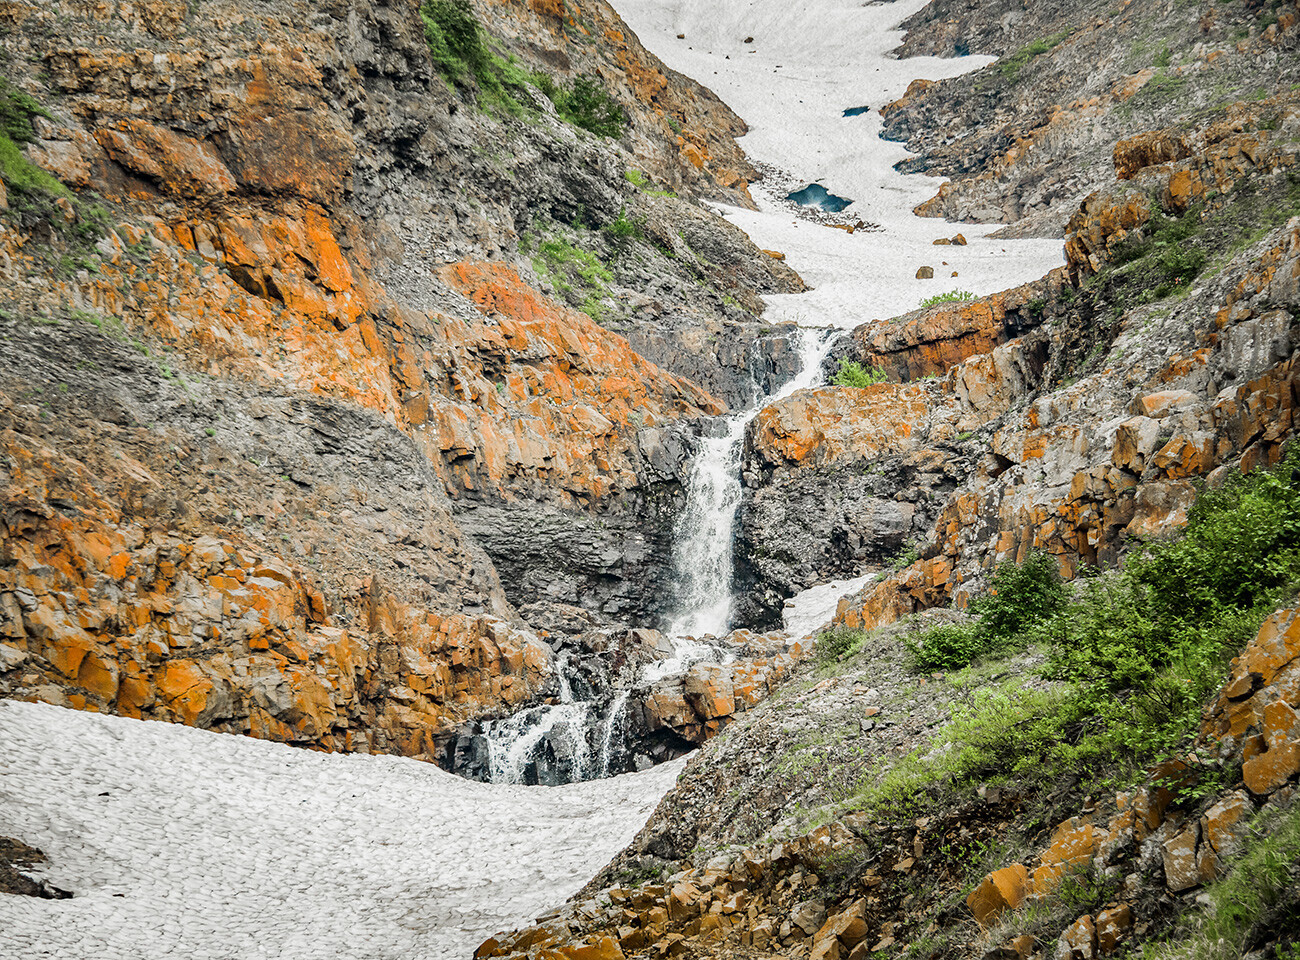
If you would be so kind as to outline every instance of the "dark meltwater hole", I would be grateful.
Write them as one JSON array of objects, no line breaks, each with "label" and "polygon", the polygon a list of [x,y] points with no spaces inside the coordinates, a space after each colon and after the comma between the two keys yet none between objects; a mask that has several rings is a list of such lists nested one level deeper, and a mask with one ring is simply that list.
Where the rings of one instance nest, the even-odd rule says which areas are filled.
[{"label": "dark meltwater hole", "polygon": [[843,110],[843,117],[853,117],[862,115],[870,111],[870,106],[865,105],[861,106],[853,107]]},{"label": "dark meltwater hole", "polygon": [[850,205],[853,201],[830,193],[826,188],[819,184],[814,183],[787,195],[787,199],[804,206],[816,207],[830,213],[837,213],[842,211]]}]

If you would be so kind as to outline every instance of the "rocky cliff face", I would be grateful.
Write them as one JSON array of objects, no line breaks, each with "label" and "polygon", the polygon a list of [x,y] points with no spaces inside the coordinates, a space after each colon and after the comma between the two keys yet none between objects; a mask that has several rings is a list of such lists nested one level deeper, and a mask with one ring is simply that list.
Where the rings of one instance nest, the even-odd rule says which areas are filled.
[{"label": "rocky cliff face", "polygon": [[745,203],[749,170],[732,139],[744,126],[709,92],[669,72],[638,45],[606,5],[482,4],[476,12],[494,57],[559,85],[588,74],[629,116],[622,138],[599,137],[565,123],[534,86],[506,104],[468,74],[450,84],[432,61],[418,3],[32,3],[0,5],[0,60],[17,159],[6,156],[0,219],[7,353],[3,367],[6,486],[3,683],[5,692],[317,746],[433,757],[450,731],[474,717],[508,712],[549,690],[551,650],[511,604],[565,600],[629,622],[651,621],[669,602],[670,531],[694,421],[749,398],[754,377],[781,377],[792,363],[778,337],[754,347],[760,293],[799,289],[798,277],[692,201],[702,195]]},{"label": "rocky cliff face", "polygon": [[953,178],[916,211],[922,215],[1008,224],[1008,236],[1057,236],[1078,201],[1110,180],[1113,145],[1137,131],[1159,128],[1201,112],[1211,114],[1230,102],[1263,97],[1296,83],[1298,9],[1292,4],[1201,7],[1132,0],[1117,7],[1105,4],[982,4],[976,12],[963,3],[933,2],[905,23],[910,30],[900,52],[908,55],[990,53],[1002,59],[972,75],[935,84],[917,83],[906,98],[884,107],[886,137],[904,141],[921,155],[903,162],[902,169]]}]

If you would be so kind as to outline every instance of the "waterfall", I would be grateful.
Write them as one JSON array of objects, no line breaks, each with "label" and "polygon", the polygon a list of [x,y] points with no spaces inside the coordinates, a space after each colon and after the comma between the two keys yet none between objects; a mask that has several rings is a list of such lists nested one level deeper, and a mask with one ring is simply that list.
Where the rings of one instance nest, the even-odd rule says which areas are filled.
[{"label": "waterfall", "polygon": [[734,526],[742,492],[740,471],[744,432],[749,422],[766,406],[818,382],[821,364],[830,348],[835,330],[798,328],[796,345],[801,365],[799,373],[774,394],[762,396],[747,409],[715,421],[715,434],[705,438],[690,467],[686,483],[687,503],[675,527],[674,580],[677,587],[677,612],[671,621],[668,635],[677,637],[722,636],[729,628],[734,597],[732,591]]},{"label": "waterfall", "polygon": [[[714,434],[705,438],[692,462],[686,483],[687,505],[675,528],[674,571],[678,611],[669,630],[672,654],[639,668],[634,682],[642,688],[683,673],[698,663],[728,663],[734,655],[722,645],[708,643],[694,638],[725,635],[731,618],[734,521],[741,499],[740,464],[745,428],[763,407],[818,382],[821,364],[837,331],[800,327],[795,334],[800,372],[773,394],[761,397],[744,411],[714,420]],[[491,782],[512,784],[573,782],[610,776],[618,767],[618,745],[627,734],[629,689],[620,690],[611,698],[585,693],[593,699],[578,700],[572,687],[577,675],[570,654],[562,653],[555,660],[559,703],[530,709],[483,725],[479,735],[486,744],[487,763],[484,773]],[[583,681],[579,689],[590,690],[591,684]]]},{"label": "waterfall", "polygon": [[611,761],[614,741],[622,734],[622,724],[626,711],[626,705],[630,695],[630,690],[624,690],[615,698],[608,711],[601,740],[600,757],[600,766],[601,776],[608,776],[611,769]]}]

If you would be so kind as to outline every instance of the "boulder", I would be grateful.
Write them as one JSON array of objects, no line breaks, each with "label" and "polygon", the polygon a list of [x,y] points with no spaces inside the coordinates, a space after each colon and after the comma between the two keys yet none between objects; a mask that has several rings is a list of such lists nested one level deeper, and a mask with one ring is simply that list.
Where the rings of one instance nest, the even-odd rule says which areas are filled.
[{"label": "boulder", "polygon": [[1022,864],[1014,864],[993,872],[986,877],[967,898],[967,906],[981,925],[989,925],[1008,910],[1018,908],[1025,900],[1028,890],[1028,872]]}]

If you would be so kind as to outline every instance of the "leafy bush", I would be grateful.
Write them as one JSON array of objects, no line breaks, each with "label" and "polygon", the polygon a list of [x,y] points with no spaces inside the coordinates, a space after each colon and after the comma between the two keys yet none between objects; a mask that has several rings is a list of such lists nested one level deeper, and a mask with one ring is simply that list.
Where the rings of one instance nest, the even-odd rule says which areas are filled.
[{"label": "leafy bush", "polygon": [[887,377],[884,371],[874,367],[864,367],[861,363],[842,358],[839,369],[832,379],[832,383],[837,386],[861,388],[885,381]]},{"label": "leafy bush", "polygon": [[423,0],[419,10],[426,38],[435,67],[450,84],[457,84],[468,76],[480,77],[486,74],[490,56],[479,25],[467,0]]},{"label": "leafy bush", "polygon": [[1066,603],[1067,595],[1056,560],[1045,553],[1033,552],[1020,565],[1008,561],[997,568],[989,592],[970,601],[970,611],[981,616],[975,623],[938,626],[906,642],[913,665],[923,671],[960,669],[982,657],[1004,653],[1018,645],[1023,646],[1029,642],[1034,630],[1050,620]]},{"label": "leafy bush", "polygon": [[834,663],[851,656],[859,650],[867,637],[866,632],[840,627],[825,631],[818,635],[815,649],[816,661],[823,665]]},{"label": "leafy bush", "polygon": [[916,667],[924,671],[957,669],[969,665],[979,656],[989,651],[987,637],[981,634],[976,624],[950,624],[935,627],[916,637],[909,637],[905,642],[912,660]]},{"label": "leafy bush", "polygon": [[623,256],[629,251],[634,243],[645,239],[644,228],[644,222],[641,218],[629,219],[626,215],[625,209],[620,209],[618,217],[614,220],[604,225],[601,229],[609,240],[617,256]]},{"label": "leafy bush", "polygon": [[946,302],[966,302],[974,300],[975,296],[973,292],[965,290],[958,290],[933,295],[922,300],[920,304],[920,308],[928,308]]},{"label": "leafy bush", "polygon": [[[570,123],[596,135],[614,138],[621,136],[630,122],[625,110],[605,89],[595,78],[580,74],[568,85],[556,83],[552,78],[542,75],[535,77],[536,86],[553,102],[560,117]],[[640,186],[630,175],[637,171],[628,171],[628,180]]]},{"label": "leafy bush", "polygon": [[1050,617],[1065,604],[1067,594],[1056,558],[1040,551],[1032,551],[1020,565],[1009,561],[999,565],[993,577],[989,592],[971,601],[970,611],[980,615],[980,630],[996,643],[1011,640],[1028,628]]}]

